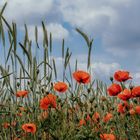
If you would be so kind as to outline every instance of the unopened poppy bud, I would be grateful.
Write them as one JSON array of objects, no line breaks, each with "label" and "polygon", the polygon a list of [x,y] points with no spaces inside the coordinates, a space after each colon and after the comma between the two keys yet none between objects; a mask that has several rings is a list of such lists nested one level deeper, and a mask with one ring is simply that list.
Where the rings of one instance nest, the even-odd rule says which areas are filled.
[{"label": "unopened poppy bud", "polygon": [[44,88],[41,89],[42,93],[44,93]]},{"label": "unopened poppy bud", "polygon": [[95,97],[91,98],[90,101],[89,99],[90,103],[94,103],[93,102],[95,99]]},{"label": "unopened poppy bud", "polygon": [[61,101],[61,99],[59,97],[57,101],[60,103]]},{"label": "unopened poppy bud", "polygon": [[27,84],[30,85],[30,81],[28,81]]},{"label": "unopened poppy bud", "polygon": [[20,85],[19,81],[18,83],[17,81],[17,87],[21,86]]},{"label": "unopened poppy bud", "polygon": [[71,84],[69,84],[69,87],[71,87]]},{"label": "unopened poppy bud", "polygon": [[130,87],[130,91],[131,90],[135,87],[131,85]]},{"label": "unopened poppy bud", "polygon": [[88,87],[87,92],[90,93],[91,89],[89,88]]},{"label": "unopened poppy bud", "polygon": [[53,82],[51,82],[51,86],[53,86]]},{"label": "unopened poppy bud", "polygon": [[50,93],[47,91],[45,91],[45,94],[48,95]]},{"label": "unopened poppy bud", "polygon": [[89,100],[92,105],[93,101],[93,100],[91,99]]},{"label": "unopened poppy bud", "polygon": [[97,108],[97,105],[93,106],[96,108]]},{"label": "unopened poppy bud", "polygon": [[124,126],[126,128],[128,128],[127,123],[125,123]]},{"label": "unopened poppy bud", "polygon": [[30,90],[33,91],[33,89],[34,88],[30,87]]},{"label": "unopened poppy bud", "polygon": [[63,106],[63,103],[60,104],[62,109]]},{"label": "unopened poppy bud", "polygon": [[38,75],[40,71],[38,70],[40,69],[37,69],[37,73]]},{"label": "unopened poppy bud", "polygon": [[113,77],[110,77],[110,80],[113,84]]},{"label": "unopened poppy bud", "polygon": [[134,103],[138,104],[137,103],[137,100],[135,98]]}]

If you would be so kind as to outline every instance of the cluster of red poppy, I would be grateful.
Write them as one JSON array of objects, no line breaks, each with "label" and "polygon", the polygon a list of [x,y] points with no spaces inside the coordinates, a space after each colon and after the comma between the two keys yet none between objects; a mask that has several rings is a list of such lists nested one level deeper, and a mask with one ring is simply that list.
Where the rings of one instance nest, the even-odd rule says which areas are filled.
[{"label": "cluster of red poppy", "polygon": [[85,119],[83,119],[79,120],[79,125],[80,127],[87,124],[87,122],[92,122],[90,123],[95,122],[95,123],[99,122],[100,116],[101,115],[97,112],[95,112],[91,118],[89,114],[88,114]]},{"label": "cluster of red poppy", "polygon": [[[57,104],[56,106],[56,96],[50,93],[51,94],[49,94],[45,97],[40,100],[40,108],[46,110],[47,110],[49,106],[54,107],[52,108],[56,108]],[[90,82],[90,74],[86,72],[78,70],[79,71],[74,72],[73,75],[74,79],[79,83],[81,83],[86,84]],[[59,82],[55,83],[53,87],[55,91],[57,91],[61,93],[63,93],[67,91],[68,87],[68,85],[66,83],[62,82]]]},{"label": "cluster of red poppy", "polygon": [[[140,97],[140,86],[133,87],[132,89],[127,89],[129,88],[121,87],[123,86],[117,83],[114,83],[108,87],[108,94],[111,96],[116,96],[120,99],[124,101],[131,99],[129,98]],[[129,72],[125,71],[117,71],[116,73],[115,71],[114,78],[116,81],[121,83],[127,81],[129,79],[133,79],[129,76]]]},{"label": "cluster of red poppy", "polygon": [[[100,119],[100,114],[97,112],[95,112],[92,117],[91,119],[90,115],[87,115],[86,119],[81,119],[79,122],[79,126],[81,127],[82,126],[86,126],[87,122],[96,123],[96,126],[97,124],[100,129],[100,125],[98,125],[98,123]],[[102,133],[104,134],[100,134],[100,136],[101,140],[116,140],[116,136],[114,134],[110,134]],[[103,121],[105,123],[106,123],[112,119],[113,117],[112,113],[107,113],[103,118],[102,122]],[[97,130],[98,132],[98,129]]]},{"label": "cluster of red poppy", "polygon": [[[125,111],[129,109],[130,114],[140,114],[140,106],[136,106],[134,109],[133,105],[127,103],[127,100],[132,99],[130,98],[140,97],[140,86],[138,86],[131,88],[125,88],[124,82],[128,80],[128,79],[132,79],[130,76],[128,71],[118,71],[114,73],[114,78],[116,82],[112,81],[113,83],[109,86],[107,90],[109,95],[112,96],[116,96],[123,101],[123,103],[119,103],[118,106],[118,112],[121,113],[125,113]],[[54,108],[58,107],[57,106],[57,96],[51,93],[44,97],[40,100],[40,108],[44,110],[48,110],[49,107]],[[73,78],[80,84],[87,84],[90,82],[91,78],[90,74],[84,71],[79,70],[73,73]],[[101,115],[97,112],[95,112],[91,118],[90,115],[87,115],[86,119],[81,119],[79,122],[79,126],[82,126],[87,124],[87,121],[92,121],[95,123],[99,122],[100,116]],[[53,90],[62,93],[65,93],[68,89],[68,85],[64,82],[59,82],[61,81],[54,83]],[[36,125],[33,123],[27,123],[22,125],[22,128],[25,132],[34,133],[36,132]],[[100,134],[100,138],[103,140],[116,140],[116,139],[115,135],[111,134]],[[112,113],[110,113],[108,112],[102,119],[103,122],[105,123],[112,119],[113,117]],[[17,97],[26,97],[28,93],[28,91],[18,91],[16,94]],[[49,115],[47,114],[49,113],[45,112],[45,117]]]},{"label": "cluster of red poppy", "polygon": [[140,114],[140,106],[138,105],[135,107],[134,108],[132,104],[128,104],[127,101],[130,99],[137,98],[135,97],[140,97],[140,86],[138,86],[126,88],[125,85],[122,85],[123,83],[124,82],[128,80],[128,79],[132,79],[133,78],[129,76],[129,72],[127,71],[116,71],[114,75],[114,79],[118,82],[122,83],[121,84],[117,83],[111,83],[113,84],[108,87],[108,94],[111,96],[116,96],[123,101],[123,103],[119,103],[118,106],[118,112],[121,113],[125,113],[127,109],[131,115],[136,114]]},{"label": "cluster of red poppy", "polygon": [[[56,99],[57,99],[56,95],[55,95],[51,93],[49,93],[49,94],[40,100],[40,108],[44,110],[48,110],[48,107],[55,108],[57,107],[57,103]],[[73,76],[75,80],[79,83],[81,83],[86,84],[90,82],[90,74],[86,73],[88,72],[81,71],[77,71],[73,73]],[[67,91],[68,87],[66,83],[62,82],[59,82],[55,83],[53,87],[55,91],[57,91],[63,93]],[[23,124],[22,127],[23,130],[28,133],[35,133],[36,131],[36,125],[33,123],[25,123],[27,124]],[[17,97],[26,97],[29,92],[25,90],[21,91],[18,91],[16,94]],[[46,118],[46,114],[45,112],[45,116]],[[43,116],[44,118],[44,114],[42,114]]]},{"label": "cluster of red poppy", "polygon": [[[86,124],[88,121],[96,123],[98,123],[100,119],[101,118],[99,113],[97,112],[95,112],[91,118],[90,115],[87,115],[85,119],[81,119],[79,122],[79,126],[81,126],[86,125]],[[103,116],[102,120],[105,124],[106,123],[112,119],[113,118],[113,114],[112,113],[108,113],[104,116]]]}]

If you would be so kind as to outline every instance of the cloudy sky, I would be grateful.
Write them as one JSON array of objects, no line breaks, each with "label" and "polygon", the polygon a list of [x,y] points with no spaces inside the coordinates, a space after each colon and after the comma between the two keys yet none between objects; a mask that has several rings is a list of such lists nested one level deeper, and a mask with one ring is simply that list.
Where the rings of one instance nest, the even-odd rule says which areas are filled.
[{"label": "cloudy sky", "polygon": [[[136,83],[140,83],[140,58],[139,60],[140,52],[140,0],[76,0],[39,0],[9,0],[7,7],[4,14],[8,21],[15,21],[18,25],[19,31],[23,32],[24,23],[27,23],[31,39],[34,39],[34,26],[38,26],[40,37],[40,41],[42,36],[41,31],[41,21],[44,20],[47,26],[48,32],[52,32],[53,36],[54,46],[54,52],[59,62],[59,54],[62,38],[66,39],[66,46],[70,48],[73,53],[72,62],[77,58],[79,62],[79,69],[86,69],[86,64],[87,50],[86,45],[82,39],[75,30],[76,27],[80,28],[90,36],[94,38],[93,50],[92,53],[93,71],[96,76],[97,77],[104,80],[108,80],[108,78],[115,70],[122,69],[130,71],[133,76]],[[6,0],[0,0],[0,6],[2,6]]]}]

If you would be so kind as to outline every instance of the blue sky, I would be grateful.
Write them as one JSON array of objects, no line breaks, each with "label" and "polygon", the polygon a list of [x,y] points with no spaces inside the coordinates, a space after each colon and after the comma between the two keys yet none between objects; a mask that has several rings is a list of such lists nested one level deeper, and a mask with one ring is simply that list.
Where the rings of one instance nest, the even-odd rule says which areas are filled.
[{"label": "blue sky", "polygon": [[[140,61],[139,57],[140,53],[140,13],[140,1],[138,0],[74,0],[35,0],[7,0],[8,4],[4,14],[9,22],[14,21],[17,23],[20,34],[22,37],[24,23],[27,23],[31,39],[34,40],[34,26],[37,25],[39,30],[40,42],[42,38],[42,34],[41,21],[43,20],[45,21],[48,32],[52,32],[53,36],[54,45],[53,47],[55,56],[58,61],[58,68],[59,66],[61,41],[64,37],[66,41],[66,47],[69,47],[73,53],[72,62],[77,58],[79,62],[79,69],[86,69],[86,57],[87,53],[86,45],[82,39],[75,30],[76,26],[86,32],[89,36],[94,38],[93,50],[92,52],[93,66],[93,70],[94,76],[104,80],[108,80],[109,76],[112,75],[115,70],[122,69],[130,71],[134,79],[135,83],[140,84]],[[6,0],[0,0],[0,6],[2,6]]]}]

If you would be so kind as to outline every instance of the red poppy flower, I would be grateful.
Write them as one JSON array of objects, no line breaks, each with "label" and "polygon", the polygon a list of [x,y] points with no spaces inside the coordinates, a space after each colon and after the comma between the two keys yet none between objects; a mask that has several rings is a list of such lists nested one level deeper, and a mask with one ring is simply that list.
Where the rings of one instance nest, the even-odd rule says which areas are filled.
[{"label": "red poppy flower", "polygon": [[113,116],[111,113],[107,113],[105,117],[104,115],[103,122],[107,122],[114,117]]},{"label": "red poppy flower", "polygon": [[115,80],[119,82],[123,82],[129,79],[131,79],[133,78],[129,76],[129,72],[127,71],[122,71],[118,70],[120,71],[115,72],[114,76]]},{"label": "red poppy flower", "polygon": [[124,103],[119,103],[117,107],[118,112],[121,113],[125,113],[127,111],[125,110],[132,109],[132,105],[130,105],[126,102],[122,102]]},{"label": "red poppy flower", "polygon": [[29,92],[25,90],[21,91],[17,91],[16,96],[17,97],[26,97]]},{"label": "red poppy flower", "polygon": [[100,116],[98,112],[95,112],[92,117],[92,118],[94,122],[98,122],[100,118]]},{"label": "red poppy flower", "polygon": [[89,114],[86,116],[86,121],[91,121],[91,118]]},{"label": "red poppy flower", "polygon": [[136,113],[140,115],[140,106],[136,106],[135,109]]},{"label": "red poppy flower", "polygon": [[85,84],[89,83],[91,78],[89,73],[88,73],[84,71],[79,70],[73,73],[74,80],[75,79],[78,83],[82,83]]},{"label": "red poppy flower", "polygon": [[130,115],[134,115],[136,113],[134,109],[130,109],[129,111]]},{"label": "red poppy flower", "polygon": [[117,108],[119,113],[125,113],[125,106],[121,103],[119,104],[118,104]]},{"label": "red poppy flower", "polygon": [[101,140],[116,140],[116,138],[114,134],[100,134],[100,136]]},{"label": "red poppy flower", "polygon": [[3,126],[5,129],[10,127],[10,123],[5,122],[4,124],[3,122]]},{"label": "red poppy flower", "polygon": [[82,118],[79,122],[79,126],[81,126],[86,125],[86,121],[83,119]]},{"label": "red poppy flower", "polygon": [[17,113],[17,116],[22,117],[24,115],[21,113]]},{"label": "red poppy flower", "polygon": [[140,97],[140,86],[137,86],[133,88],[132,91],[132,96],[136,97]]},{"label": "red poppy flower", "polygon": [[121,86],[118,84],[114,83],[110,86],[109,87],[107,90],[110,96],[115,96],[119,94],[122,90]]},{"label": "red poppy flower", "polygon": [[62,92],[62,93],[66,91],[68,88],[67,84],[63,82],[58,82],[54,84],[54,90],[59,91],[57,92]]},{"label": "red poppy flower", "polygon": [[48,94],[47,96],[40,100],[40,108],[46,110],[47,110],[50,105],[52,108],[56,108],[57,105],[56,100],[56,96],[52,94]]},{"label": "red poppy flower", "polygon": [[129,89],[125,89],[121,92],[123,93],[118,94],[118,96],[116,97],[120,98],[120,99],[125,101],[131,98],[132,96],[131,91]]},{"label": "red poppy flower", "polygon": [[33,123],[25,123],[27,124],[23,124],[22,127],[23,130],[28,133],[35,133],[36,131],[36,125]]}]

